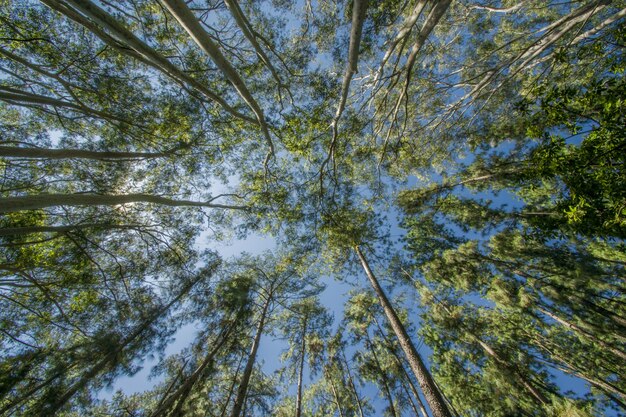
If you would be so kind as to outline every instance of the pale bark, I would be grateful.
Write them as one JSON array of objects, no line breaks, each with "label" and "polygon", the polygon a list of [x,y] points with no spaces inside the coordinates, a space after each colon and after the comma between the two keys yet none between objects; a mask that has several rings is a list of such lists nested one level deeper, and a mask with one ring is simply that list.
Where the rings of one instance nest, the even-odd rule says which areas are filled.
[{"label": "pale bark", "polygon": [[382,60],[375,80],[375,85],[381,79],[385,66],[398,44],[406,38],[411,32],[422,12],[428,0],[418,0],[410,16],[403,22],[402,26],[389,46]]},{"label": "pale bark", "polygon": [[141,159],[147,159],[164,157],[168,156],[168,153],[142,152],[95,151],[76,149],[27,148],[23,147],[18,147],[0,146],[0,157],[19,158],[44,159],[80,159],[103,160],[118,160]]},{"label": "pale bark", "polygon": [[336,145],[338,138],[338,123],[345,109],[351,81],[358,68],[359,49],[362,35],[362,31],[368,5],[368,0],[353,0],[352,17],[351,29],[348,56],[348,60],[345,73],[342,82],[342,86],[340,94],[340,100],[334,117],[331,123],[331,127],[332,137],[327,158],[323,161],[320,171],[322,174],[325,167],[334,157]]},{"label": "pale bark", "polygon": [[184,200],[177,200],[159,196],[147,194],[136,193],[136,194],[109,195],[87,194],[44,194],[25,196],[0,198],[0,213],[7,213],[25,210],[33,210],[57,206],[100,206],[105,205],[110,206],[134,203],[149,203],[170,206],[202,207],[247,210],[246,206],[227,205],[215,203]]},{"label": "pale bark", "polygon": [[[112,16],[89,0],[67,0],[62,2],[55,0],[40,0],[51,8],[65,15],[76,22],[86,27],[97,35],[107,44],[119,51],[155,68],[181,84],[190,86],[218,104],[230,114],[242,120],[255,123],[256,121],[238,112],[224,100],[196,80],[190,77],[127,29]],[[102,28],[107,29],[111,34],[103,33]]]},{"label": "pale bark", "polygon": [[[546,34],[539,39],[535,44],[519,57],[520,60],[525,60],[517,67],[524,68],[530,62],[570,31],[574,26],[587,20],[611,2],[611,0],[598,0],[590,3],[579,8],[545,28]],[[552,33],[552,29],[559,27],[559,30]]]},{"label": "pale bark", "polygon": [[[417,57],[428,37],[443,16],[447,10],[452,0],[439,0],[432,8],[423,26],[417,36],[417,38],[410,52],[405,65],[406,79],[402,90],[398,97],[390,118],[392,125],[396,121],[402,102],[408,95],[408,90],[410,85],[413,68]],[[383,162],[392,129],[390,127],[383,144],[379,166]]]},{"label": "pale bark", "polygon": [[434,417],[452,417],[452,414],[437,387],[430,373],[412,342],[407,332],[381,286],[369,266],[366,259],[358,246],[355,246],[355,250],[359,258],[363,268],[379,300],[379,301],[405,355],[411,369],[417,380]]},{"label": "pale bark", "polygon": [[621,19],[626,16],[626,7],[618,12],[606,19],[604,21],[593,28],[585,32],[578,36],[573,40],[572,44],[576,44],[580,42],[593,36],[601,31],[608,26]]},{"label": "pale bark", "polygon": [[255,115],[264,135],[268,145],[270,155],[274,155],[274,147],[263,112],[258,104],[248,89],[245,83],[237,71],[226,58],[201,25],[199,21],[183,0],[162,0],[162,2],[199,47],[206,52],[220,70],[233,85],[239,94],[251,109]]},{"label": "pale bark", "polygon": [[433,7],[420,31],[407,59],[406,67],[407,77],[406,85],[409,85],[412,69],[418,54],[422,48],[425,42],[435,27],[446,12],[452,0],[439,0]]},{"label": "pale bark", "polygon": [[345,108],[350,85],[352,78],[358,69],[358,65],[359,51],[362,34],[363,25],[368,5],[368,0],[353,0],[352,17],[350,40],[349,46],[347,67],[343,78],[339,104],[335,116],[335,121],[340,118]]},{"label": "pale bark", "polygon": [[8,87],[0,86],[0,100],[4,101],[11,104],[23,106],[50,106],[70,109],[81,112],[86,115],[97,117],[106,120],[114,120],[119,122],[131,124],[124,119],[118,116],[88,107],[82,104],[78,104],[50,97],[22,91]]},{"label": "pale bark", "polygon": [[65,233],[77,230],[90,229],[102,229],[106,230],[119,229],[123,230],[128,229],[138,229],[148,227],[150,225],[132,224],[118,224],[96,223],[85,223],[81,224],[60,226],[29,226],[4,228],[0,229],[0,236],[7,236],[24,235],[38,233]]},{"label": "pale bark", "polygon": [[273,298],[269,294],[266,301],[264,304],[253,342],[243,375],[242,374],[242,379],[237,390],[237,396],[236,396],[232,411],[230,415],[232,417],[240,417],[242,414],[242,409],[246,398],[248,386],[252,373],[265,324],[269,307]]},{"label": "pale bark", "polygon": [[268,68],[279,85],[282,85],[282,81],[277,71],[264,51],[258,42],[250,23],[241,9],[237,0],[223,0],[229,9],[237,25],[248,40],[252,45],[259,57]]}]

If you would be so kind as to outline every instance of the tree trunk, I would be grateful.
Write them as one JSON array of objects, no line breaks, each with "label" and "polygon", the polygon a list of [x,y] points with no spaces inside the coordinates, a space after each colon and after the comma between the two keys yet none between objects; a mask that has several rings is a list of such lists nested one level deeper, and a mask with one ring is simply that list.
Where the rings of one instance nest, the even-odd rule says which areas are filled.
[{"label": "tree trunk", "polygon": [[[222,347],[227,341],[229,336],[238,323],[240,314],[237,314],[234,320],[218,335],[217,342],[213,341],[213,348],[205,356],[202,362],[196,369],[168,399],[162,403],[160,407],[151,414],[151,417],[157,417],[166,416],[177,417],[182,416],[182,408],[186,400],[190,394],[195,384],[203,374],[205,369],[212,364],[216,355]],[[170,413],[167,411],[176,403],[174,410]]]},{"label": "tree trunk", "polygon": [[55,401],[45,404],[40,404],[41,412],[37,415],[55,415],[77,392],[86,387],[89,382],[108,367],[115,363],[117,356],[129,345],[143,333],[157,320],[190,291],[194,285],[202,279],[202,275],[199,275],[195,280],[186,285],[176,297],[164,306],[154,312],[149,319],[145,321],[139,326],[128,336],[121,341],[118,346],[80,376],[80,378],[63,393],[56,397]]},{"label": "tree trunk", "polygon": [[550,404],[550,402],[540,391],[536,389],[532,383],[511,364],[505,360],[501,358],[499,354],[493,350],[490,346],[485,343],[479,338],[470,333],[471,337],[477,342],[488,356],[489,356],[501,367],[512,373],[531,396],[542,406]]},{"label": "tree trunk", "polygon": [[338,396],[338,394],[331,374],[330,376],[330,372],[328,377],[331,387],[339,415],[340,417],[344,417],[344,415],[343,411],[341,407],[341,402]]},{"label": "tree trunk", "polygon": [[21,106],[26,106],[30,105],[39,106],[49,106],[67,108],[80,112],[86,115],[100,118],[106,120],[113,120],[124,123],[131,124],[124,119],[112,114],[101,111],[85,106],[50,97],[30,93],[7,87],[0,87],[0,99],[8,103]]},{"label": "tree trunk", "polygon": [[77,149],[60,149],[38,148],[24,148],[18,147],[0,146],[0,157],[28,158],[37,159],[69,159],[73,158],[80,159],[105,160],[124,160],[141,158],[142,159],[164,157],[169,154],[163,153],[139,152],[92,151]]},{"label": "tree trunk", "polygon": [[600,339],[587,331],[576,325],[562,318],[555,314],[540,306],[536,306],[538,311],[554,320],[558,323],[567,328],[580,335],[593,343],[595,343],[609,351],[620,358],[626,361],[626,353],[612,346],[608,343]]},{"label": "tree trunk", "polygon": [[118,224],[96,223],[86,223],[81,224],[62,226],[30,226],[6,228],[0,229],[0,236],[6,236],[25,235],[37,233],[64,233],[77,230],[90,229],[97,229],[108,230],[119,229],[123,230],[128,229],[135,229],[135,230],[151,226],[150,225],[132,224]]},{"label": "tree trunk", "polygon": [[377,369],[379,370],[380,376],[382,383],[384,392],[389,404],[389,409],[393,417],[399,417],[396,411],[388,380],[388,376],[386,372],[382,367],[379,360],[372,342],[371,341],[368,333],[366,333],[366,339],[367,345],[375,361]]},{"label": "tree trunk", "polygon": [[301,348],[301,355],[298,374],[297,390],[296,407],[296,417],[301,417],[302,411],[302,400],[303,378],[303,374],[305,358],[306,346],[306,339],[305,341],[306,334],[307,322],[307,318],[305,317],[303,325],[302,339]]},{"label": "tree trunk", "polygon": [[282,81],[277,71],[266,54],[259,44],[249,22],[240,7],[237,0],[223,0],[229,9],[235,21],[245,37],[247,38],[254,48],[256,53],[268,68],[279,85],[282,85]]},{"label": "tree trunk", "polygon": [[361,400],[359,396],[350,371],[350,367],[344,351],[343,347],[340,347],[341,354],[346,367],[346,371],[348,378],[349,383],[351,387],[355,397],[359,413],[359,417],[364,417],[364,415],[362,407]]},{"label": "tree trunk", "polygon": [[136,194],[109,195],[87,194],[44,194],[14,197],[0,198],[0,213],[7,213],[25,210],[33,210],[56,206],[97,206],[106,205],[110,206],[133,203],[150,203],[171,206],[189,206],[218,208],[246,210],[247,207],[241,206],[217,204],[209,202],[203,202],[184,200],[177,200],[149,194],[136,193]]},{"label": "tree trunk", "polygon": [[[55,0],[40,0],[51,8],[65,15],[79,24],[84,26],[97,35],[108,45],[120,52],[133,58],[137,59],[163,73],[183,85],[188,85],[217,103],[230,114],[242,120],[255,123],[255,120],[238,112],[219,96],[211,91],[202,84],[185,73],[136,36],[112,16],[92,2],[87,0],[66,0],[76,8],[74,9]],[[112,35],[103,32],[103,28],[107,29]],[[93,19],[94,24],[86,18]]]},{"label": "tree trunk", "polygon": [[[386,342],[388,351],[390,352],[395,359],[398,366],[402,373],[405,377],[408,385],[414,398],[418,403],[420,414],[415,409],[416,416],[421,414],[422,417],[429,417],[427,412],[416,388],[409,374],[406,370],[405,365],[398,354],[396,350],[392,345],[391,341],[385,333],[382,328],[377,318],[374,316],[375,321],[378,329],[385,342]],[[412,405],[414,403],[411,401]]]},{"label": "tree trunk", "polygon": [[231,83],[255,115],[264,135],[270,149],[270,153],[274,154],[274,148],[265,119],[263,112],[237,71],[221,52],[209,35],[204,29],[192,11],[186,4],[184,0],[162,0],[162,2],[179,23],[187,32],[198,46],[209,55],[211,59]]},{"label": "tree trunk", "polygon": [[224,400],[224,405],[220,414],[220,417],[224,417],[229,403],[234,391],[241,367],[242,363],[243,363],[244,355],[242,355],[240,359],[232,382],[229,389],[228,394],[225,401]]},{"label": "tree trunk", "polygon": [[264,305],[248,359],[239,387],[238,386],[237,394],[230,417],[240,417],[246,396],[249,382],[253,369],[262,333],[263,333],[266,317],[272,298],[271,294],[269,294]]},{"label": "tree trunk", "polygon": [[411,369],[419,384],[434,417],[452,417],[452,414],[437,387],[429,371],[426,367],[394,309],[370,268],[365,257],[358,246],[355,246],[355,250],[359,258],[363,268],[374,290],[405,355]]}]

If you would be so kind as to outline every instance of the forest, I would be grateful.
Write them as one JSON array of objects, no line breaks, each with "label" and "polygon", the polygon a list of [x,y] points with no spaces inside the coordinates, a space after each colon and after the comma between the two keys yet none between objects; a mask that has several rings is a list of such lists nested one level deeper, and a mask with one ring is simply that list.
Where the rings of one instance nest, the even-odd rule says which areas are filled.
[{"label": "forest", "polygon": [[275,417],[559,417],[626,416],[626,0],[0,0],[0,416]]}]

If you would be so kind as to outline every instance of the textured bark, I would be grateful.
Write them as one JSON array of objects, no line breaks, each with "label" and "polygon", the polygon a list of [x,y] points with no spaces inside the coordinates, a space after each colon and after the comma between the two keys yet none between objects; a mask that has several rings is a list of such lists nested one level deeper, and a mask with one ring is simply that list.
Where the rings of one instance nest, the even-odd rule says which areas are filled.
[{"label": "textured bark", "polygon": [[171,206],[188,206],[233,209],[248,209],[244,206],[226,205],[207,202],[203,202],[184,200],[176,200],[154,195],[136,193],[138,194],[108,195],[86,194],[45,194],[26,196],[0,198],[0,213],[6,213],[24,210],[33,210],[57,206],[86,206],[117,205],[133,203],[150,203]]},{"label": "textured bark", "polygon": [[374,290],[404,353],[411,369],[417,380],[434,417],[452,417],[452,414],[437,387],[429,371],[426,367],[394,309],[370,268],[365,257],[357,245],[355,249],[363,268]]},{"label": "textured bark", "polygon": [[271,296],[268,297],[263,307],[259,322],[248,359],[241,381],[238,388],[237,394],[230,417],[240,417],[242,414],[242,410],[246,397],[248,385],[252,374],[261,337],[263,332],[268,310],[272,300]]},{"label": "textured bark", "polygon": [[61,149],[39,148],[28,148],[18,147],[0,146],[0,157],[26,158],[39,159],[72,159],[113,160],[144,159],[164,157],[168,156],[167,153],[133,152],[99,151],[93,151],[78,149]]}]

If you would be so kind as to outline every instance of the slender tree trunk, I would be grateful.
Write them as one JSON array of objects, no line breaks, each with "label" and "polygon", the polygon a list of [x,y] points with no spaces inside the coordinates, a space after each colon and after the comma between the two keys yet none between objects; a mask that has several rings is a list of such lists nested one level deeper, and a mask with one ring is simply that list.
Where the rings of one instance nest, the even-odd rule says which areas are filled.
[{"label": "slender tree trunk", "polygon": [[505,360],[501,358],[499,354],[487,344],[485,343],[478,337],[470,334],[474,340],[478,343],[488,356],[489,356],[502,368],[512,373],[531,396],[534,397],[541,406],[549,404],[550,402],[534,385],[511,364]]},{"label": "slender tree trunk", "polygon": [[435,384],[433,379],[412,342],[407,332],[369,266],[366,259],[358,246],[355,246],[355,250],[359,258],[363,268],[374,290],[405,355],[410,367],[416,378],[424,395],[434,417],[452,417],[452,414],[442,395]]},{"label": "slender tree trunk", "polygon": [[[51,402],[39,405],[41,412],[37,415],[54,415],[79,391],[86,387],[89,382],[108,367],[115,363],[117,356],[129,345],[139,337],[159,318],[170,309],[173,305],[177,303],[191,290],[194,285],[202,279],[202,275],[199,275],[196,279],[185,286],[177,296],[164,306],[159,309],[152,314],[149,319],[145,321],[120,343],[112,351],[81,375],[80,378],[63,393],[58,396]],[[12,405],[7,409],[11,409]]]},{"label": "slender tree trunk", "polygon": [[338,123],[345,109],[351,82],[354,75],[357,71],[360,45],[362,36],[362,32],[369,0],[353,0],[352,9],[352,17],[348,56],[348,60],[342,84],[339,103],[334,117],[331,123],[332,138],[328,155],[322,165],[321,172],[334,157],[335,148],[338,137]]},{"label": "slender tree trunk", "polygon": [[242,378],[238,388],[232,412],[231,412],[230,417],[240,417],[246,396],[249,382],[251,377],[256,358],[257,353],[260,342],[261,336],[263,332],[268,310],[272,300],[271,294],[268,296],[263,308],[257,328],[251,349]]},{"label": "slender tree trunk", "polygon": [[247,38],[254,48],[256,53],[268,68],[279,85],[283,85],[281,79],[271,61],[260,46],[248,20],[238,4],[238,0],[223,0],[229,9],[235,21],[245,37]]},{"label": "slender tree trunk", "polygon": [[30,158],[37,159],[69,159],[73,158],[80,159],[105,160],[117,160],[140,159],[156,158],[168,156],[168,153],[133,152],[97,151],[82,150],[80,149],[60,149],[38,148],[28,148],[0,146],[0,157]]},{"label": "slender tree trunk", "polygon": [[536,306],[537,310],[543,314],[551,318],[563,326],[573,331],[582,336],[588,340],[606,349],[618,357],[626,361],[626,353],[612,346],[608,343],[598,338],[589,332],[574,324],[562,318],[555,314],[540,306]]},{"label": "slender tree trunk", "polygon": [[428,417],[428,416],[421,413],[420,412],[416,406],[411,394],[407,388],[406,384],[402,383],[401,384],[402,388],[412,409],[415,416],[416,417]]},{"label": "slender tree trunk", "polygon": [[307,322],[307,318],[305,317],[303,325],[302,339],[301,348],[301,355],[300,359],[298,379],[297,386],[296,411],[296,417],[301,417],[302,411],[302,400],[303,378],[303,373],[305,360],[306,346],[306,338]]},{"label": "slender tree trunk", "polygon": [[366,339],[367,345],[375,361],[377,369],[379,371],[384,393],[387,398],[389,405],[389,409],[393,417],[399,417],[395,408],[392,394],[389,385],[388,376],[385,370],[383,370],[382,366],[379,360],[372,342],[371,341],[368,333],[366,333]]},{"label": "slender tree trunk", "polygon": [[[159,417],[166,416],[177,417],[182,416],[182,408],[190,394],[194,386],[204,373],[205,369],[213,364],[216,355],[228,340],[228,338],[232,332],[238,325],[240,314],[237,314],[234,320],[226,327],[212,344],[212,348],[205,356],[201,363],[196,369],[168,399],[162,403],[160,407],[151,414],[151,417]],[[168,414],[168,410],[176,404],[172,412]]]},{"label": "slender tree trunk", "polygon": [[328,378],[331,385],[331,389],[334,397],[338,412],[340,417],[344,417],[344,415],[343,411],[341,407],[341,402],[338,396],[338,394],[331,374],[329,372],[329,374]]},{"label": "slender tree trunk", "polygon": [[237,209],[246,210],[246,206],[226,205],[213,203],[184,200],[177,200],[155,195],[138,193],[134,194],[110,195],[88,194],[44,194],[14,197],[0,198],[0,213],[7,213],[25,210],[33,210],[56,206],[96,206],[107,205],[109,206],[141,202],[157,204],[169,206],[186,206]]},{"label": "slender tree trunk", "polygon": [[256,116],[258,123],[261,128],[270,149],[270,154],[274,154],[274,147],[262,109],[252,95],[238,72],[226,58],[215,43],[204,29],[192,11],[186,4],[184,0],[162,0],[162,2],[199,47],[207,54],[220,70],[232,84],[240,95]]},{"label": "slender tree trunk", "polygon": [[22,106],[51,106],[71,109],[87,115],[111,121],[112,120],[119,122],[131,124],[124,119],[118,116],[82,105],[69,102],[51,97],[24,92],[16,89],[5,87],[0,87],[0,100],[4,101],[11,104]]},{"label": "slender tree trunk", "polygon": [[357,406],[359,413],[359,417],[364,417],[361,400],[359,396],[351,374],[350,367],[344,351],[343,347],[340,347],[341,354],[346,367],[346,371],[348,378],[349,383],[355,397]]},{"label": "slender tree trunk", "polygon": [[242,355],[240,359],[233,379],[228,392],[228,395],[225,401],[224,400],[224,405],[220,414],[220,417],[224,417],[227,409],[228,408],[228,404],[233,395],[236,384],[237,379],[238,380],[240,369],[241,371],[241,366],[245,355]]},{"label": "slender tree trunk", "polygon": [[416,415],[421,414],[422,417],[429,417],[427,412],[416,388],[409,374],[406,370],[405,365],[395,349],[392,345],[391,341],[385,333],[382,328],[378,320],[374,317],[379,332],[385,341],[386,342],[388,351],[391,353],[403,374],[414,398],[417,402],[419,407],[420,413],[415,410]]},{"label": "slender tree trunk", "polygon": [[37,233],[64,233],[77,230],[90,229],[97,229],[108,230],[119,229],[123,230],[128,229],[139,229],[151,226],[147,225],[135,224],[118,224],[96,223],[85,223],[81,224],[62,226],[31,226],[7,228],[0,229],[0,236],[4,236],[25,235]]},{"label": "slender tree trunk", "polygon": [[[238,112],[219,96],[211,91],[202,84],[185,73],[136,36],[112,16],[92,2],[87,0],[67,0],[67,3],[72,5],[74,9],[56,0],[40,0],[51,8],[65,15],[79,24],[84,26],[94,33],[108,45],[120,52],[144,63],[167,75],[182,85],[188,85],[220,105],[228,113],[238,118],[249,122],[256,123],[254,119]],[[106,33],[103,29],[109,30],[110,34]]]}]

